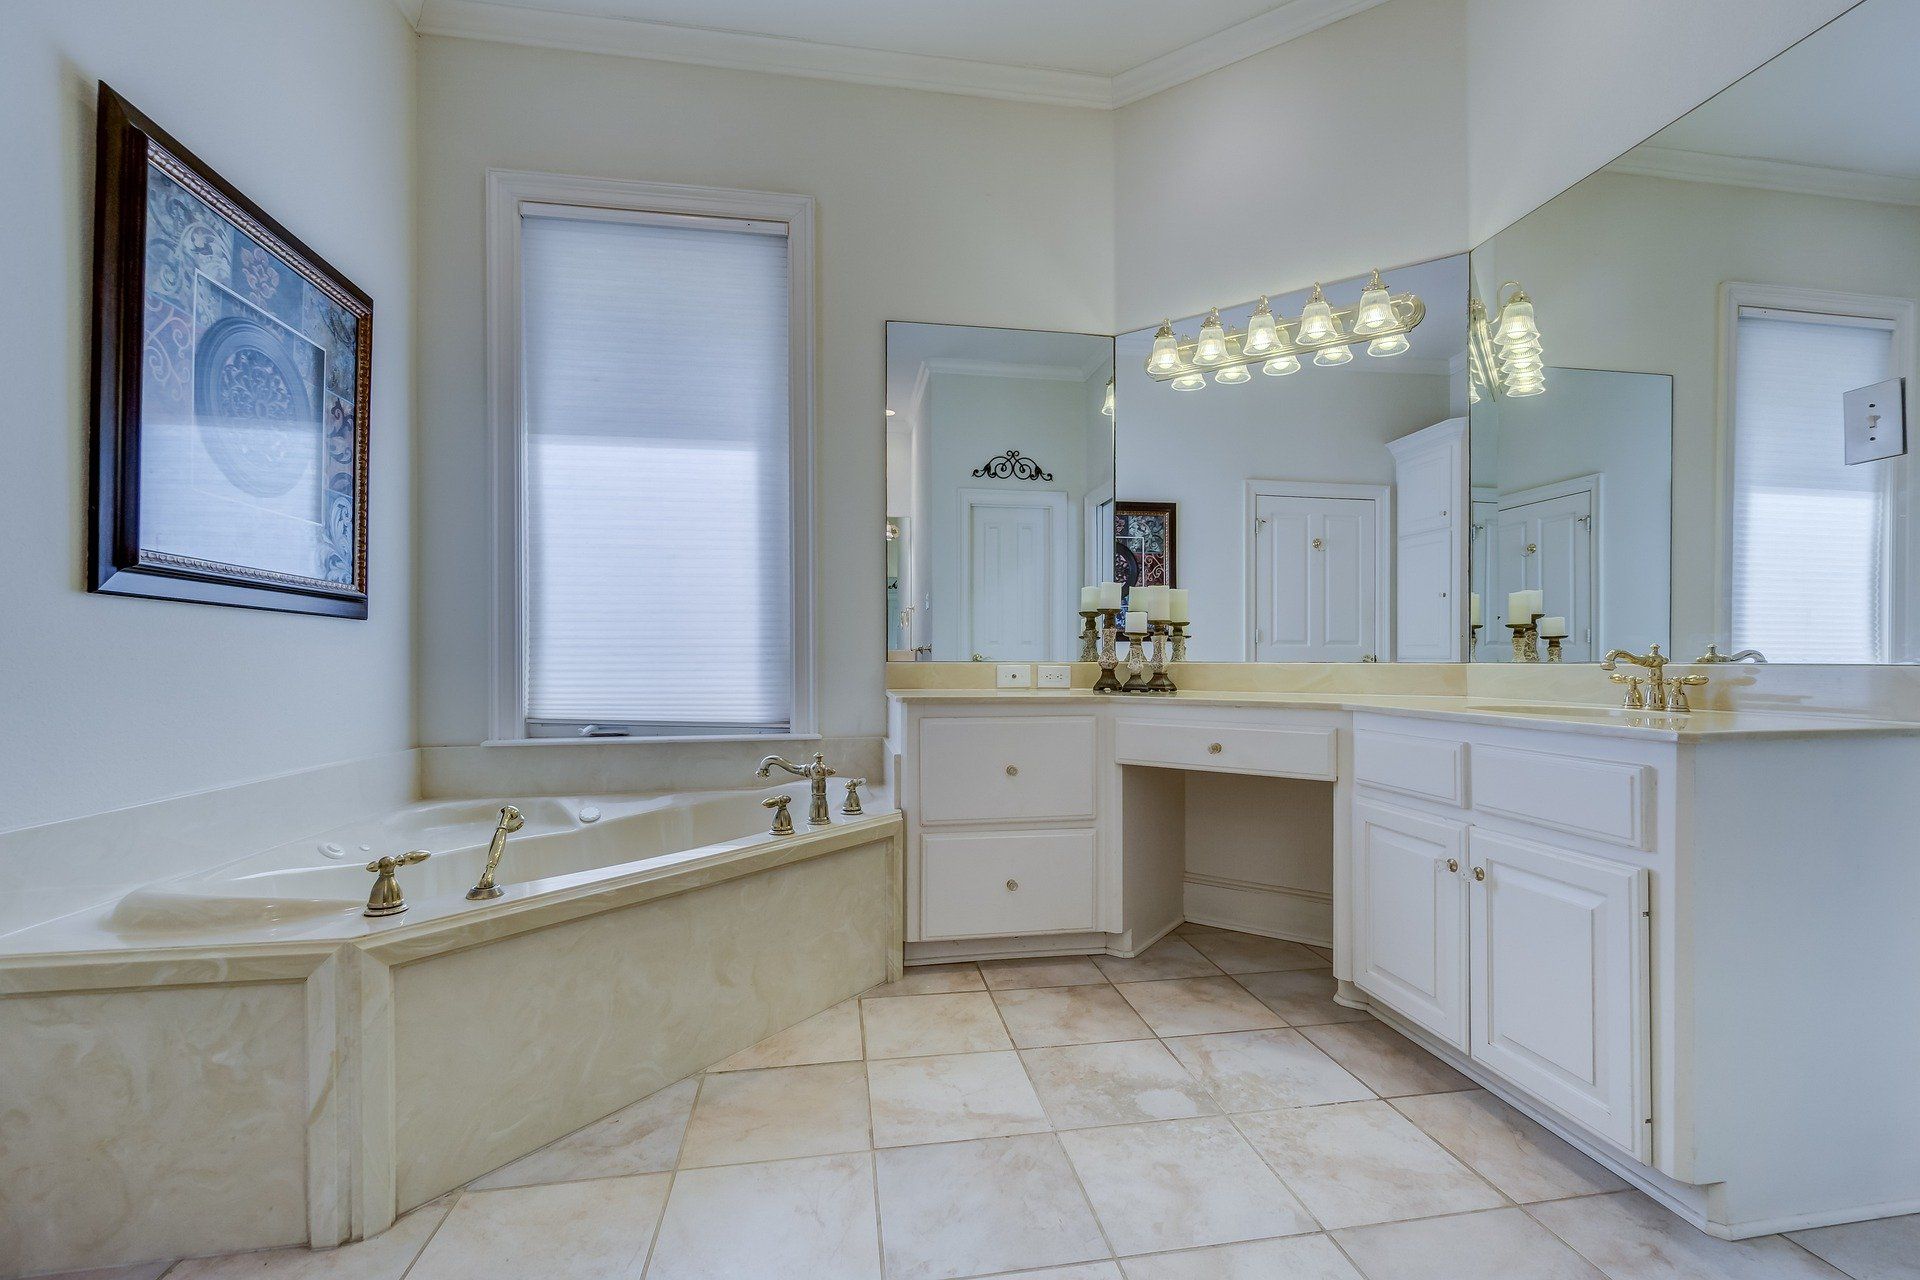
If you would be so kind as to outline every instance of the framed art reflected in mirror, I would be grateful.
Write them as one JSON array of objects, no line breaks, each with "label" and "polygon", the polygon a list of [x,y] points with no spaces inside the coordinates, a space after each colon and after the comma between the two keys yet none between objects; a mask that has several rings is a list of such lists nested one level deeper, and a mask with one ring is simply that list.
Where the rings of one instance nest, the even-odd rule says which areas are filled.
[{"label": "framed art reflected in mirror", "polygon": [[98,125],[90,591],[353,618],[367,617],[367,505],[372,304],[369,297],[103,83]]}]

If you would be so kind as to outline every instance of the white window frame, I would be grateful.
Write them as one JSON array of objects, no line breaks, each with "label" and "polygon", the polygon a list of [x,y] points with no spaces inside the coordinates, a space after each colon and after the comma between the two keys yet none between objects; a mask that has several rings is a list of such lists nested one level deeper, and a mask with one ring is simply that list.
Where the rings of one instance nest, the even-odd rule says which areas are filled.
[{"label": "white window frame", "polygon": [[[1915,367],[1914,343],[1920,332],[1916,319],[1920,309],[1911,298],[1729,280],[1719,288],[1720,323],[1715,425],[1715,532],[1719,543],[1714,561],[1714,634],[1707,639],[1732,649],[1732,577],[1734,522],[1734,424],[1739,317],[1743,308],[1806,314],[1807,320],[1858,321],[1891,324],[1893,332],[1889,376],[1910,377]],[[1903,530],[1911,487],[1909,453],[1891,479],[1889,496],[1896,526],[1887,549],[1889,582],[1889,661],[1912,661],[1907,614],[1911,565]],[[1914,444],[1914,407],[1909,405],[1908,447]]]},{"label": "white window frame", "polygon": [[525,398],[522,375],[521,212],[528,206],[555,206],[610,218],[711,217],[786,223],[789,260],[791,544],[792,695],[789,727],[786,733],[698,735],[698,740],[816,737],[816,682],[814,631],[814,199],[801,195],[491,169],[486,176],[486,343],[492,503],[491,735],[494,742],[662,740],[659,734],[605,739],[534,737],[526,720]]}]

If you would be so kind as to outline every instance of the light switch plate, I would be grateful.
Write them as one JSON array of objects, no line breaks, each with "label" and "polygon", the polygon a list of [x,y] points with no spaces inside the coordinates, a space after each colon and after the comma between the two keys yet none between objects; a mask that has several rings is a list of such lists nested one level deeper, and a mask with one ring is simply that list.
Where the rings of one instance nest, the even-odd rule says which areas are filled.
[{"label": "light switch plate", "polygon": [[1042,664],[1037,667],[1037,687],[1045,689],[1068,689],[1071,683],[1071,667],[1067,664]]},{"label": "light switch plate", "polygon": [[1843,394],[1845,463],[1851,465],[1899,456],[1906,452],[1904,377],[1895,377]]},{"label": "light switch plate", "polygon": [[1003,689],[1020,689],[1031,688],[1033,683],[1033,668],[1027,664],[999,664],[997,668],[997,687]]}]

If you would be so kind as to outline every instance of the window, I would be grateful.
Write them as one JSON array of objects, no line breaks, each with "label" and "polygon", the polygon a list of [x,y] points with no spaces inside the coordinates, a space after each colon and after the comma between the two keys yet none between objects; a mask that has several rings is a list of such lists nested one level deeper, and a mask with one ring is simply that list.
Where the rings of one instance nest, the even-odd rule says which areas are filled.
[{"label": "window", "polygon": [[503,620],[500,736],[646,736],[791,733],[809,731],[808,475],[810,200],[493,173],[490,218],[496,260],[493,282],[496,431],[502,426],[504,599],[516,614]]},{"label": "window", "polygon": [[1882,462],[1848,466],[1843,458],[1842,393],[1887,378],[1894,367],[1895,324],[1887,319],[1739,306],[1736,311],[1732,408],[1731,638],[1736,647],[1756,647],[1774,662],[1861,663],[1889,661],[1894,610],[1891,587],[1893,467]]}]

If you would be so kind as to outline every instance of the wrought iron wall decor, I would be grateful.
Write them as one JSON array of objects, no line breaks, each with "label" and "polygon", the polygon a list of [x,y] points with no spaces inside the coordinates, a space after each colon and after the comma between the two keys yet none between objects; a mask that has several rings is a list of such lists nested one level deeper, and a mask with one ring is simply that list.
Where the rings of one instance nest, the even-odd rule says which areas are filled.
[{"label": "wrought iron wall decor", "polygon": [[1053,482],[1053,474],[1044,470],[1035,460],[1016,449],[1010,449],[1004,454],[993,457],[980,467],[973,470],[971,474],[976,478],[1031,480],[1039,482]]}]

